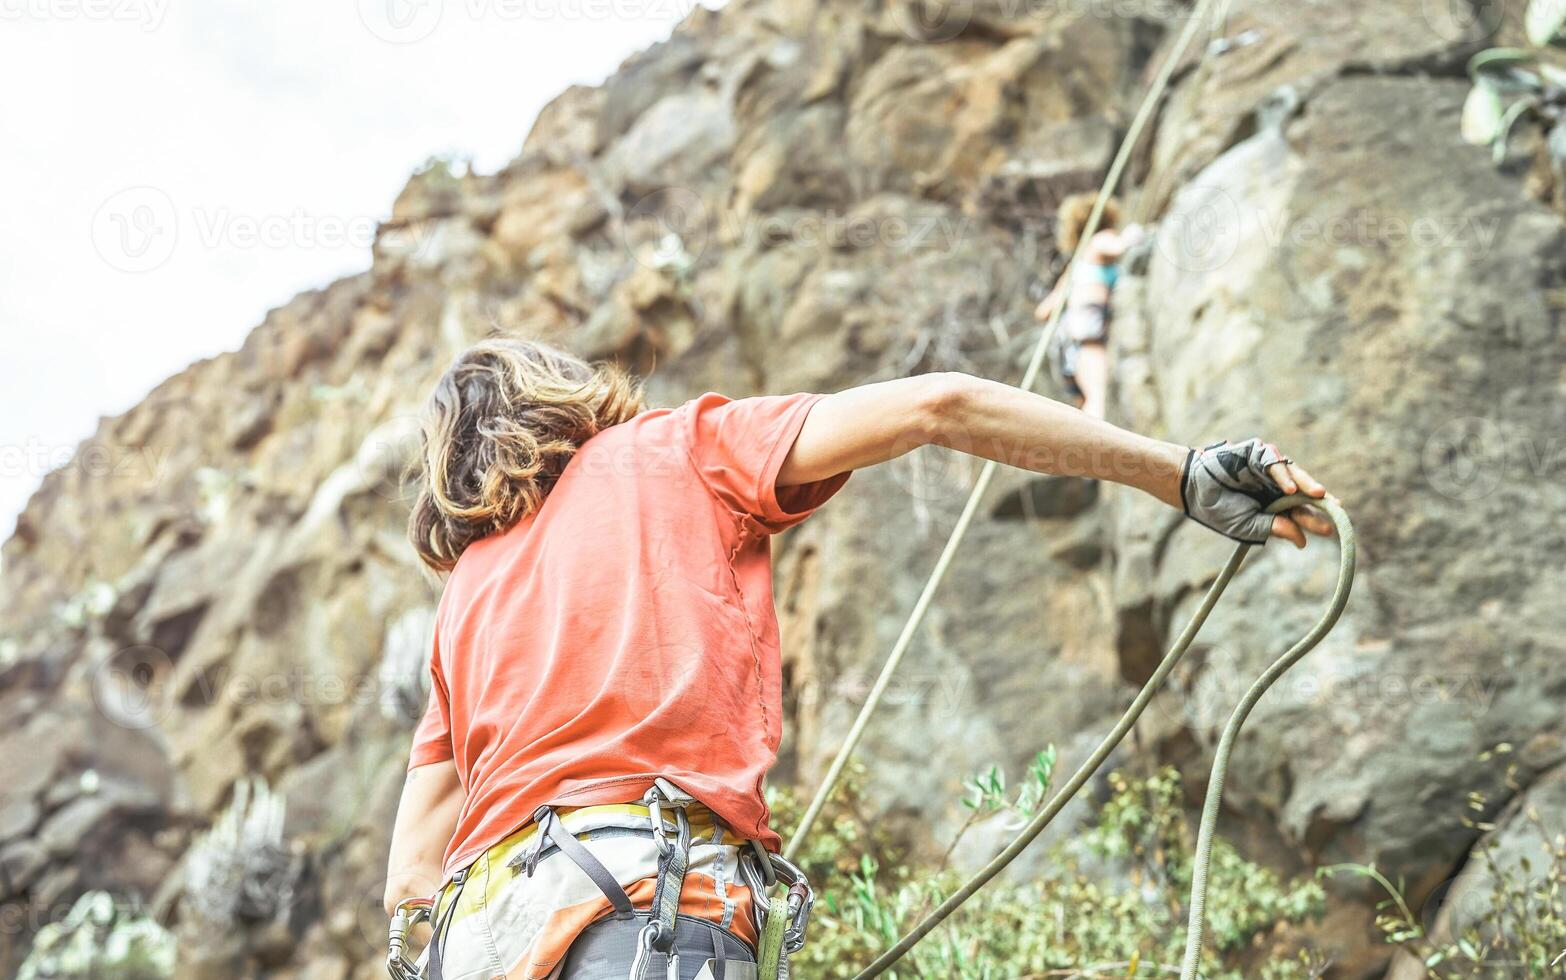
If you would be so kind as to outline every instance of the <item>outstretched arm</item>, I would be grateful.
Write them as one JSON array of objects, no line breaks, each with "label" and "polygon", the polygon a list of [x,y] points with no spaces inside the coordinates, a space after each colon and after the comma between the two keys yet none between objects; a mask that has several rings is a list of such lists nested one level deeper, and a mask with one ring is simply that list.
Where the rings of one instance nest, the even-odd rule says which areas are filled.
[{"label": "outstretched arm", "polygon": [[[806,483],[895,458],[923,445],[934,444],[1037,472],[1114,481],[1139,489],[1183,511],[1182,486],[1189,449],[1129,432],[1051,399],[1004,384],[955,373],[946,372],[865,385],[825,397],[813,407],[781,469],[777,482],[781,487]],[[1319,515],[1299,508],[1272,521],[1271,533],[1304,547],[1304,531],[1330,534],[1331,524]],[[1325,496],[1325,490],[1301,468],[1286,461],[1267,466],[1266,474],[1281,492]]]},{"label": "outstretched arm", "polygon": [[399,804],[391,842],[384,902],[388,915],[394,914],[397,905],[405,899],[430,896],[443,882],[442,865],[445,850],[453,835],[466,796],[452,760],[412,768],[408,773]]}]

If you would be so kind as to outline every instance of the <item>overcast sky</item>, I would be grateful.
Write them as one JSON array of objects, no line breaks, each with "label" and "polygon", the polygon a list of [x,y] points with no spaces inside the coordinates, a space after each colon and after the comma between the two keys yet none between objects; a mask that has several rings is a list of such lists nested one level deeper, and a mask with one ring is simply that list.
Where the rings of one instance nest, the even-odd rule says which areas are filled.
[{"label": "overcast sky", "polygon": [[432,155],[470,156],[476,169],[492,172],[513,157],[538,109],[569,84],[601,82],[629,54],[665,37],[697,0],[0,0],[0,440],[0,538],[9,537],[16,516],[46,470],[64,463],[101,416],[118,414],[191,361],[236,347],[266,311],[301,291],[368,267],[370,236],[411,171]]}]

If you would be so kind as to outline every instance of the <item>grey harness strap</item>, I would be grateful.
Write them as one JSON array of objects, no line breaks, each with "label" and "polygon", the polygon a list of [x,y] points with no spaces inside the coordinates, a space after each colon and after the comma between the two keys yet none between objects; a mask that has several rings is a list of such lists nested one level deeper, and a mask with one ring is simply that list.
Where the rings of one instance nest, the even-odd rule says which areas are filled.
[{"label": "grey harness strap", "polygon": [[[646,968],[647,955],[654,951],[666,954],[668,958],[668,975],[675,980],[679,977],[679,959],[675,944],[680,901],[689,867],[691,832],[687,808],[695,799],[660,777],[642,798],[648,807],[653,836],[660,852],[659,869],[652,906],[652,918],[642,932],[637,955],[630,974],[631,980],[639,980]],[[663,820],[663,809],[667,806],[675,809],[677,840],[671,843]]]},{"label": "grey harness strap", "polygon": [[680,900],[689,866],[690,832],[689,818],[682,807],[676,813],[678,836],[676,843],[670,843],[662,826],[661,817],[655,818],[653,831],[661,853],[652,909],[656,927],[650,938],[652,948],[665,953],[672,947]]},{"label": "grey harness strap", "polygon": [[455,918],[456,907],[468,874],[468,869],[464,868],[453,875],[453,882],[457,887],[444,917],[438,921],[432,921],[433,933],[430,942],[425,974],[426,980],[444,980],[441,958],[441,950],[452,922]]},{"label": "grey harness strap", "polygon": [[[665,954],[668,978],[680,978],[680,957],[675,944],[681,894],[689,867],[691,832],[687,810],[689,797],[671,799],[671,794],[657,787],[647,793],[652,835],[660,851],[658,875],[651,909],[644,913],[648,921],[638,932],[635,955],[629,969],[629,980],[641,980],[648,971],[653,953]],[[540,831],[534,848],[520,866],[529,876],[550,844],[588,876],[614,907],[613,918],[630,919],[638,917],[629,897],[612,873],[566,828],[552,808],[543,805],[533,814]],[[724,980],[727,957],[720,940],[713,938],[713,980]],[[678,838],[671,842],[661,811],[666,807],[674,807]]]},{"label": "grey harness strap", "polygon": [[[534,819],[539,827],[539,841],[538,852],[542,851],[544,842],[552,843],[587,875],[612,904],[615,916],[625,918],[634,914],[634,908],[626,892],[616,879],[593,854],[565,829],[552,808],[545,806],[535,812]],[[530,877],[536,862],[526,865],[526,870]]]}]

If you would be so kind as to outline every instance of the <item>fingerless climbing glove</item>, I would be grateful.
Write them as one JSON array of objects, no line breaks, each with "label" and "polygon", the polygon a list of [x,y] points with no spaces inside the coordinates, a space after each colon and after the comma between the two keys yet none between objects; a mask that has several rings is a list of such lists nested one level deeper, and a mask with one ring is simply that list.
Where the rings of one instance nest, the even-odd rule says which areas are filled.
[{"label": "fingerless climbing glove", "polygon": [[1237,443],[1221,442],[1189,451],[1182,475],[1182,502],[1186,515],[1201,524],[1237,541],[1264,545],[1269,536],[1274,516],[1264,513],[1265,508],[1284,495],[1266,471],[1268,467],[1287,460],[1272,446],[1256,438]]}]

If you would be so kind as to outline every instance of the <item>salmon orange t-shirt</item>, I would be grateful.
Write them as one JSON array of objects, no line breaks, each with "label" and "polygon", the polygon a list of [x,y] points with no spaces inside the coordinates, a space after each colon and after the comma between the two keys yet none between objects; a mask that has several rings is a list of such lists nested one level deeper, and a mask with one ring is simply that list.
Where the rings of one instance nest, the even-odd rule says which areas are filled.
[{"label": "salmon orange t-shirt", "polygon": [[666,778],[701,801],[740,834],[777,847],[763,795],[763,779],[775,758],[781,734],[781,670],[768,537],[802,520],[841,487],[849,475],[778,490],[776,476],[818,394],[730,399],[711,392],[673,410],[650,410],[594,436],[574,456],[539,510],[513,528],[470,544],[449,576],[437,611],[429,705],[415,735],[409,768],[452,759],[467,796],[443,865],[448,876],[529,821],[539,805],[580,806],[638,800],[658,776]]}]

